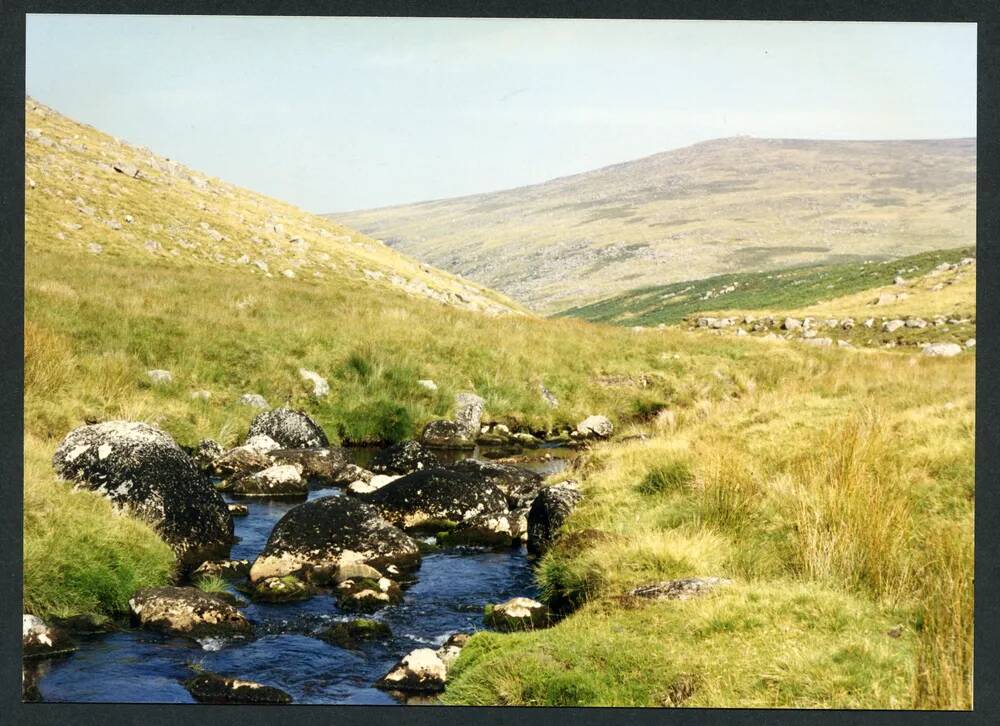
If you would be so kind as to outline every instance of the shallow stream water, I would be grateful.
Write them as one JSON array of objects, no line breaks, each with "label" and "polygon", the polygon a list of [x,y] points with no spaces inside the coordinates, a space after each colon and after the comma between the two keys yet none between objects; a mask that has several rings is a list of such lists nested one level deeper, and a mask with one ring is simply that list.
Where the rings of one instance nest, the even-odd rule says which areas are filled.
[{"label": "shallow stream water", "polygon": [[[359,650],[346,650],[311,635],[337,620],[349,620],[360,616],[340,611],[333,596],[323,592],[304,602],[283,604],[250,603],[240,608],[254,624],[256,637],[249,641],[195,641],[136,629],[80,638],[79,650],[67,657],[45,663],[38,684],[42,700],[52,702],[195,702],[181,683],[192,675],[192,663],[214,673],[259,682],[288,691],[295,703],[396,704],[401,701],[371,686],[404,655],[417,647],[439,647],[452,633],[482,629],[483,606],[518,596],[536,597],[537,592],[524,548],[497,551],[464,548],[444,549],[424,556],[414,583],[404,590],[404,602],[369,616],[388,625],[393,635],[388,640],[364,643]],[[248,505],[249,515],[234,519],[238,542],[232,547],[230,558],[253,560],[261,551],[275,523],[302,499],[290,501],[229,498]],[[518,465],[548,475],[563,469],[569,451],[545,448]],[[354,449],[354,460],[364,466],[374,450]],[[338,489],[311,490],[308,499],[340,494]],[[451,459],[482,456],[479,450],[452,454]]]}]

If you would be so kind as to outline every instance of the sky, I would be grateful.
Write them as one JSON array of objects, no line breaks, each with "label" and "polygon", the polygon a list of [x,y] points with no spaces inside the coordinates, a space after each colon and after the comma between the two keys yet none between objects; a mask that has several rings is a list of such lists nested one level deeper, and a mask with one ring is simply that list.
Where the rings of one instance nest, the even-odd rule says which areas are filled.
[{"label": "sky", "polygon": [[163,16],[28,15],[25,92],[63,114],[209,174],[320,213],[376,207],[504,189],[539,182],[715,138],[733,136],[834,139],[955,138],[976,135],[976,29],[974,24],[354,18],[282,18]]}]

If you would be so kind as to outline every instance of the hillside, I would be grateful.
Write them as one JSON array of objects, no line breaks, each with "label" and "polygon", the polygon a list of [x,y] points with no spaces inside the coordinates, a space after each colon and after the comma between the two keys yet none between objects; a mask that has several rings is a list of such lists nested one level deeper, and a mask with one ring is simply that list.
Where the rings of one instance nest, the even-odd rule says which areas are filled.
[{"label": "hillside", "polygon": [[637,288],[698,279],[726,273],[762,271],[797,265],[905,256],[931,250],[975,244],[975,139],[912,141],[819,141],[738,137],[715,140],[588,172],[511,190],[402,206],[326,215],[383,240],[398,250],[490,286],[542,312],[555,312]]},{"label": "hillside", "polygon": [[[51,461],[58,442],[83,422],[125,419],[156,424],[186,448],[210,437],[226,448],[242,440],[260,409],[242,402],[247,393],[304,410],[336,444],[383,444],[414,437],[428,421],[454,415],[456,392],[473,391],[485,400],[483,423],[563,437],[591,413],[610,418],[614,436],[562,452],[574,458],[568,470],[547,480],[576,479],[582,499],[543,558],[517,566],[544,600],[568,614],[550,627],[522,633],[476,632],[450,670],[443,702],[464,704],[846,708],[971,708],[975,383],[975,348],[944,359],[901,350],[819,348],[781,339],[596,324],[572,318],[538,318],[496,293],[414,261],[350,229],[124,144],[28,100],[25,179],[24,608],[37,616],[120,616],[137,588],[177,581],[173,553],[148,524],[113,510],[108,500],[56,478]],[[184,659],[227,659],[226,675],[250,678],[263,661],[276,665],[274,686],[332,698],[323,676],[366,657],[391,663],[406,652],[350,651],[272,621],[259,639],[210,650],[181,648]],[[68,663],[127,686],[118,700],[140,699],[182,677],[176,671],[152,684],[148,669],[178,642],[127,629],[110,637],[87,635],[80,652],[51,666],[50,676]],[[403,611],[431,592],[431,625],[466,579],[467,553],[442,548],[446,571],[403,592]],[[691,600],[648,600],[628,594],[662,580],[710,577],[732,582]],[[134,635],[143,649],[119,672],[89,668],[117,643]],[[298,612],[337,619],[346,614],[327,593]],[[510,586],[509,572],[472,600],[474,609]],[[971,289],[968,269],[947,272],[959,297]],[[937,294],[908,272],[912,279],[912,303]],[[249,519],[279,505],[268,499],[248,501]],[[330,384],[324,396],[298,369],[312,371]],[[254,619],[266,608],[240,605]]]},{"label": "hillside", "polygon": [[[723,310],[768,311],[793,310],[892,284],[897,276],[913,277],[925,275],[941,264],[952,264],[976,255],[974,247],[928,252],[891,260],[872,260],[835,264],[808,265],[765,272],[738,273],[639,289],[585,306],[569,309],[558,314],[598,322],[644,326],[676,323],[689,316]],[[968,303],[974,307],[974,280]],[[872,293],[863,293],[866,300],[876,296]]]}]

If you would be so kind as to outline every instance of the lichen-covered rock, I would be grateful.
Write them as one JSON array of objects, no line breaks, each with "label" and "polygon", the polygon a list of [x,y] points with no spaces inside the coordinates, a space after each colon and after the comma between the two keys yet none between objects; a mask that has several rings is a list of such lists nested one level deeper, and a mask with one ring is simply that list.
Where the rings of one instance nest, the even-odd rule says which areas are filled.
[{"label": "lichen-covered rock", "polygon": [[269,436],[265,434],[257,434],[248,436],[243,446],[256,452],[261,454],[266,455],[273,451],[281,448],[280,444]]},{"label": "lichen-covered rock", "polygon": [[305,413],[287,408],[278,408],[258,414],[251,423],[248,436],[261,434],[269,436],[284,448],[313,448],[330,446],[326,435],[318,425]]},{"label": "lichen-covered rock", "polygon": [[376,682],[375,686],[382,689],[421,693],[433,693],[443,691],[447,677],[447,668],[435,651],[428,648],[422,648],[413,651],[400,660],[387,674]]},{"label": "lichen-covered rock", "polygon": [[418,441],[410,440],[404,440],[380,451],[373,456],[369,464],[370,471],[379,474],[404,475],[419,469],[436,467],[440,465],[438,458],[429,450]]},{"label": "lichen-covered rock", "polygon": [[549,610],[545,605],[529,598],[521,597],[515,597],[503,603],[492,605],[487,605],[484,610],[484,621],[486,625],[497,630],[505,632],[536,629],[546,627],[549,623]]},{"label": "lichen-covered rock", "polygon": [[348,485],[347,490],[350,494],[361,495],[370,494],[401,477],[398,475],[392,475],[378,474],[367,478],[363,478],[352,482]]},{"label": "lichen-covered rock", "polygon": [[731,580],[718,577],[707,577],[705,578],[689,578],[651,583],[635,588],[629,592],[629,596],[657,600],[685,600],[702,595],[720,586],[731,584]]},{"label": "lichen-covered rock", "polygon": [[473,545],[493,547],[509,547],[516,540],[510,514],[506,512],[498,512],[479,515],[463,522],[450,531],[439,535],[439,541],[445,544],[458,545]]},{"label": "lichen-covered rock", "polygon": [[486,462],[473,459],[466,459],[445,468],[482,480],[495,486],[503,492],[510,508],[515,509],[529,506],[541,488],[544,478],[539,474],[520,467],[492,462]]},{"label": "lichen-covered rock", "polygon": [[292,703],[292,697],[280,689],[255,682],[220,676],[212,673],[200,673],[183,682],[185,687],[198,702],[214,704],[251,704],[255,705],[286,704]]},{"label": "lichen-covered rock", "polygon": [[576,430],[581,436],[601,438],[609,438],[614,430],[611,422],[606,416],[592,415],[583,420],[577,425]]},{"label": "lichen-covered rock", "polygon": [[196,464],[203,470],[208,470],[214,461],[223,455],[225,451],[219,443],[211,439],[202,439],[193,454],[193,458]]},{"label": "lichen-covered rock", "polygon": [[269,408],[269,405],[265,398],[259,394],[253,393],[248,393],[241,396],[238,402],[242,405],[254,408],[265,409]]},{"label": "lichen-covered rock", "polygon": [[23,614],[22,623],[22,657],[26,659],[46,657],[60,655],[75,651],[77,647],[74,642],[63,629],[46,623],[39,617],[29,614]]},{"label": "lichen-covered rock", "polygon": [[185,563],[194,563],[212,557],[226,554],[233,540],[233,521],[225,502],[191,458],[163,431],[141,422],[112,421],[79,427],[70,432],[57,448],[53,458],[53,465],[60,476],[105,496],[117,506],[150,523]]},{"label": "lichen-covered rock", "polygon": [[304,381],[312,385],[312,395],[317,398],[322,398],[328,395],[330,391],[329,385],[326,379],[319,375],[317,372],[308,370],[304,368],[299,368],[299,375]]},{"label": "lichen-covered rock", "polygon": [[421,442],[427,446],[434,448],[451,449],[475,449],[475,437],[468,436],[464,427],[454,421],[448,420],[434,420],[427,423],[421,433]]},{"label": "lichen-covered rock", "polygon": [[377,581],[383,577],[382,573],[374,567],[361,562],[345,562],[340,564],[334,577],[333,581],[338,584],[347,580],[358,579],[368,579]]},{"label": "lichen-covered rock", "polygon": [[279,577],[271,577],[258,580],[252,583],[251,598],[259,602],[289,602],[309,599],[314,593],[313,588],[292,574]]},{"label": "lichen-covered rock", "polygon": [[139,590],[128,602],[133,618],[144,628],[196,638],[212,636],[249,636],[252,632],[252,625],[234,606],[192,587],[162,587]]},{"label": "lichen-covered rock", "polygon": [[307,481],[319,487],[332,486],[342,486],[354,479],[350,479],[345,482],[347,467],[354,467],[344,449],[327,447],[317,448],[278,449],[268,452],[268,457],[276,464],[295,465],[301,467],[301,474]]},{"label": "lichen-covered rock", "polygon": [[923,348],[923,355],[931,357],[950,357],[958,355],[962,352],[962,347],[954,343],[933,343]]},{"label": "lichen-covered rock", "polygon": [[224,477],[235,480],[268,468],[272,465],[272,461],[268,456],[257,449],[250,446],[244,445],[232,448],[213,460],[211,467],[212,472],[217,476]]},{"label": "lichen-covered rock", "polygon": [[480,430],[480,425],[486,402],[476,394],[466,392],[462,392],[455,395],[455,413],[454,420],[461,428],[467,438],[475,439]]},{"label": "lichen-covered rock", "polygon": [[232,580],[237,580],[246,577],[249,573],[250,564],[248,560],[210,560],[202,563],[192,572],[192,579],[195,580],[205,577],[214,576]]},{"label": "lichen-covered rock", "polygon": [[247,497],[275,497],[306,496],[308,492],[308,485],[301,475],[301,469],[298,465],[286,464],[273,466],[240,479],[234,482],[232,488],[232,494]]},{"label": "lichen-covered rock", "polygon": [[482,479],[472,476],[465,472],[442,468],[418,470],[394,481],[365,497],[365,501],[375,507],[390,522],[405,529],[440,529],[440,522],[460,523],[484,514],[495,513],[507,513],[506,499],[498,487]]},{"label": "lichen-covered rock", "polygon": [[357,619],[344,622],[339,622],[315,634],[318,638],[337,646],[347,649],[357,649],[364,642],[391,638],[391,632],[388,625],[374,620],[366,619]]},{"label": "lichen-covered rock", "polygon": [[292,574],[310,582],[325,583],[332,581],[342,564],[361,562],[380,569],[392,564],[405,571],[419,565],[420,553],[417,543],[403,532],[384,520],[376,509],[352,497],[330,496],[306,502],[289,510],[274,527],[265,547],[252,566],[249,578],[253,581]]},{"label": "lichen-covered rock", "polygon": [[377,579],[362,578],[342,580],[337,586],[337,595],[338,605],[341,609],[346,611],[370,613],[389,605],[400,604],[403,600],[402,591],[396,582],[387,577],[381,577]]},{"label": "lichen-covered rock", "polygon": [[568,482],[555,485],[542,489],[530,507],[528,515],[528,551],[534,554],[542,554],[554,541],[562,524],[579,502],[582,496],[575,484]]}]

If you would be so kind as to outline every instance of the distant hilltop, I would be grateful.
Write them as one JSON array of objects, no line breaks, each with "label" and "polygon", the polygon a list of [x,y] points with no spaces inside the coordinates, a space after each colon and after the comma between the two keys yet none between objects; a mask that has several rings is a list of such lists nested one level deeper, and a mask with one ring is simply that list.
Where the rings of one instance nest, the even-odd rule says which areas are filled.
[{"label": "distant hilltop", "polygon": [[872,257],[894,257],[975,244],[976,139],[852,141],[731,137],[710,141],[516,189],[328,216],[380,239],[400,251],[500,291],[542,312],[553,312],[638,288],[737,272],[762,271],[804,264],[843,262]]}]

